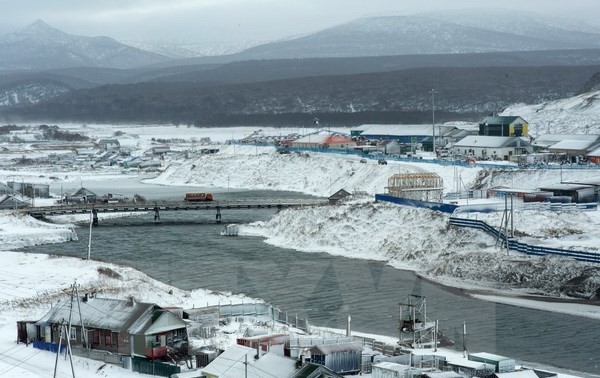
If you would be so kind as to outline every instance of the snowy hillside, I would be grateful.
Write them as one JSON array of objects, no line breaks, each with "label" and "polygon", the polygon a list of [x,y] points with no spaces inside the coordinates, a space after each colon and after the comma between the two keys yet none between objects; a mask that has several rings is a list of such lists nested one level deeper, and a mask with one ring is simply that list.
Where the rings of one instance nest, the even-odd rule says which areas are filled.
[{"label": "snowy hillside", "polygon": [[163,56],[138,49],[122,44],[109,37],[90,37],[71,35],[51,27],[42,21],[38,20],[20,31],[3,36],[0,40],[0,70],[35,70],[56,68],[85,66],[96,67],[128,68],[166,61],[168,58]]},{"label": "snowy hillside", "polygon": [[[322,252],[354,258],[382,260],[397,268],[420,271],[425,276],[453,286],[474,288],[480,285],[502,289],[520,289],[525,292],[549,295],[566,295],[589,298],[600,293],[600,271],[591,265],[555,257],[537,258],[514,253],[509,254],[497,247],[494,239],[481,232],[450,227],[447,214],[389,204],[358,201],[350,201],[338,207],[321,206],[281,212],[269,221],[256,223],[243,228],[242,232],[266,237],[268,243],[285,248],[292,248],[305,252]],[[597,243],[595,231],[600,223],[600,217],[594,212],[589,214],[567,215],[556,217],[553,213],[535,214],[536,222],[532,222],[528,214],[524,214],[515,220],[515,229],[522,233],[530,233],[544,237],[530,238],[529,242],[542,244],[547,239],[553,239],[556,230],[582,226],[581,234],[577,237]],[[487,221],[492,225],[497,214],[492,214]],[[575,283],[569,282],[577,277],[582,277]]]},{"label": "snowy hillside", "polygon": [[530,126],[529,132],[532,136],[536,137],[542,134],[600,134],[600,91],[586,93],[570,98],[533,105],[517,104],[510,106],[502,111],[501,115],[518,115],[528,121]]},{"label": "snowy hillside", "polygon": [[14,105],[31,104],[37,103],[42,100],[52,98],[68,92],[71,89],[59,83],[45,80],[41,80],[37,82],[16,83],[0,89],[0,108],[14,106]]}]

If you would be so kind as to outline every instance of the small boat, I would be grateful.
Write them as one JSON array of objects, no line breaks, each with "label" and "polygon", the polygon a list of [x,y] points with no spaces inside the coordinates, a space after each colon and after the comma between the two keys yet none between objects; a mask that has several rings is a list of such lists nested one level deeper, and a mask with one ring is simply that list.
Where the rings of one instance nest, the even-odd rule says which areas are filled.
[{"label": "small boat", "polygon": [[238,236],[239,232],[239,226],[236,224],[231,224],[224,226],[220,233],[223,236]]}]

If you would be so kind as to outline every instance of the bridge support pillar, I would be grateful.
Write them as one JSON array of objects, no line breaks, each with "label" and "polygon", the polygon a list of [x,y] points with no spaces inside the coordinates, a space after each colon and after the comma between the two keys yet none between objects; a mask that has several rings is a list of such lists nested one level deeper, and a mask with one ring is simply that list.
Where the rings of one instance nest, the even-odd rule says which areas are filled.
[{"label": "bridge support pillar", "polygon": [[156,222],[160,220],[160,215],[158,206],[155,206],[154,209],[154,222]]},{"label": "bridge support pillar", "polygon": [[281,204],[278,204],[277,207],[277,213],[281,212],[281,211],[283,207]]},{"label": "bridge support pillar", "polygon": [[94,207],[94,209],[92,209],[92,224],[93,226],[97,226],[99,225],[98,214],[97,216],[97,211]]},{"label": "bridge support pillar", "polygon": [[220,208],[218,205],[216,208],[217,213],[216,211],[216,221],[217,223],[221,223],[221,215]]}]

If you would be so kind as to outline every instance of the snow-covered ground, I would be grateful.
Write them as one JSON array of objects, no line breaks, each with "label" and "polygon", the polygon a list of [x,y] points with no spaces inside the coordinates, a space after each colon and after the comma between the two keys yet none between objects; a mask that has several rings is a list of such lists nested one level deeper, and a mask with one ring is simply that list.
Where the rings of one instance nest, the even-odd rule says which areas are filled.
[{"label": "snow-covered ground", "polygon": [[600,91],[596,91],[579,95],[574,97],[535,105],[517,104],[510,106],[503,111],[500,115],[518,115],[529,122],[530,128],[529,132],[532,136],[537,137],[543,134],[600,134]]},{"label": "snow-covered ground", "polygon": [[[308,252],[323,252],[355,258],[382,260],[397,268],[415,270],[425,277],[450,285],[466,288],[483,299],[592,317],[600,318],[600,306],[571,303],[559,306],[518,296],[526,293],[544,296],[597,296],[600,289],[600,271],[596,266],[553,257],[540,258],[514,254],[499,250],[492,238],[476,231],[449,227],[447,215],[424,210],[372,202],[372,194],[383,192],[390,175],[405,172],[436,172],[444,179],[445,192],[478,185],[504,185],[527,189],[560,181],[560,171],[508,170],[499,173],[478,167],[453,167],[420,162],[410,163],[390,161],[388,165],[378,165],[375,159],[362,164],[357,156],[330,154],[279,154],[273,148],[219,144],[217,154],[195,155],[185,160],[167,160],[165,170],[150,182],[157,184],[281,190],[297,191],[319,196],[327,196],[340,189],[363,193],[337,206],[308,207],[280,212],[270,220],[242,226],[242,234],[262,236],[267,243]],[[50,355],[14,344],[16,320],[37,318],[68,289],[75,279],[84,288],[94,288],[108,296],[123,298],[132,295],[139,300],[188,307],[212,304],[233,296],[199,290],[185,292],[169,287],[127,267],[82,260],[8,252],[21,246],[65,242],[75,237],[72,224],[59,225],[42,222],[0,211],[0,248],[3,262],[0,295],[0,375],[34,377],[50,375],[54,361]],[[529,243],[597,250],[600,239],[597,234],[600,218],[597,211],[589,213],[516,213],[515,225],[520,237]],[[96,138],[112,137],[117,130],[123,133],[118,139],[139,153],[152,145],[152,139],[179,138],[187,141],[179,143],[181,149],[189,148],[202,137],[209,137],[215,143],[251,134],[255,128],[200,129],[187,127],[145,126],[71,125],[72,130],[81,130]],[[67,167],[58,174],[53,167],[26,167],[0,170],[0,180],[48,182],[104,179],[124,176],[118,168],[102,167],[94,171],[79,167]],[[100,364],[86,360],[78,360],[77,365],[83,372],[79,376],[129,377],[132,373],[113,367],[100,368]],[[573,171],[562,172],[573,180],[600,178],[600,171]],[[477,216],[493,225],[499,223],[497,214]],[[270,133],[288,133],[290,130],[270,129]]]}]

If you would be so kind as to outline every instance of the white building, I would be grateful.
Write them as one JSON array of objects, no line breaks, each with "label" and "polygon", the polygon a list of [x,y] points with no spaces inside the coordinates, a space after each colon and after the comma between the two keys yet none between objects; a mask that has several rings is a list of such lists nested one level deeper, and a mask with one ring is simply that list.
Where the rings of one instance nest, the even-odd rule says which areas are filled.
[{"label": "white building", "polygon": [[482,136],[478,135],[476,136],[468,136],[455,143],[452,149],[453,154],[457,156],[465,156],[483,160],[510,160],[512,156],[528,154],[533,152],[533,147],[525,140],[519,137],[504,137]]}]

